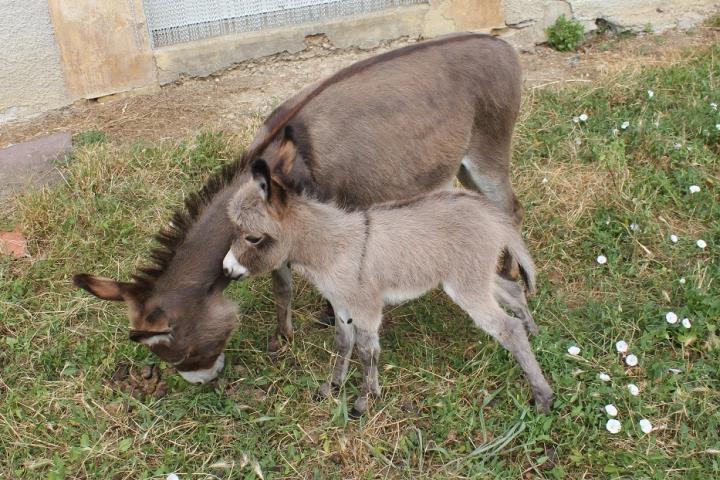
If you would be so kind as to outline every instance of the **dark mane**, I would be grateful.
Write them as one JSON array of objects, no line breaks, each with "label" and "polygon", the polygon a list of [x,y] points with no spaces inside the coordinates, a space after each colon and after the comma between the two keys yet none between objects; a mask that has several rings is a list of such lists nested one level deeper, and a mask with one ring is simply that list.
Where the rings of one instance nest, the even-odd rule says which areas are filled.
[{"label": "dark mane", "polygon": [[211,176],[201,190],[188,196],[183,207],[175,211],[169,226],[165,227],[154,238],[159,245],[151,249],[149,265],[139,268],[132,278],[142,289],[151,290],[159,277],[165,272],[175,255],[176,250],[184,241],[190,228],[218,192],[230,184],[236,176],[247,168],[252,160],[262,153],[295,115],[312,100],[329,87],[374,65],[407,55],[421,49],[476,38],[495,38],[489,35],[479,34],[467,34],[443,38],[435,41],[420,42],[359,61],[337,72],[324,80],[293,105],[282,105],[272,112],[264,123],[268,132],[256,148],[246,151],[242,156],[226,166],[219,172]]}]

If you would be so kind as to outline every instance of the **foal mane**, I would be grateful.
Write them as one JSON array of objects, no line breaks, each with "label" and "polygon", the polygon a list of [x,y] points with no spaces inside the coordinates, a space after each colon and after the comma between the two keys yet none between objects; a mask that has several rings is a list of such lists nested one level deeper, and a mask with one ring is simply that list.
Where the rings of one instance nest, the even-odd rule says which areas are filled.
[{"label": "foal mane", "polygon": [[202,189],[189,195],[184,202],[184,206],[176,210],[169,225],[161,230],[154,238],[158,245],[150,251],[150,264],[139,268],[131,278],[142,289],[148,291],[153,288],[158,278],[166,271],[174,257],[177,249],[185,240],[188,232],[199,216],[211,202],[216,194],[232,183],[236,176],[245,170],[254,159],[258,157],[303,107],[332,85],[340,82],[376,64],[395,59],[425,48],[477,38],[497,39],[491,35],[481,34],[462,34],[437,40],[417,43],[362,60],[340,70],[324,80],[293,105],[282,105],[272,112],[264,124],[268,131],[263,139],[255,148],[245,151],[241,157],[226,165],[218,172],[210,176]]}]

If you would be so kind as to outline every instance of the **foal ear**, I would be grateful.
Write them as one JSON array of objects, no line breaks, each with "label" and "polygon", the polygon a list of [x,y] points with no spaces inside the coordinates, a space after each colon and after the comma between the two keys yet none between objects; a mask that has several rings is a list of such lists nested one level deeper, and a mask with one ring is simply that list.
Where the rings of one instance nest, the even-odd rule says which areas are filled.
[{"label": "foal ear", "polygon": [[133,294],[136,286],[132,283],[124,282],[118,282],[108,278],[95,276],[87,274],[78,274],[73,277],[74,285],[87,291],[97,297],[105,300],[116,301],[126,301],[127,297]]}]

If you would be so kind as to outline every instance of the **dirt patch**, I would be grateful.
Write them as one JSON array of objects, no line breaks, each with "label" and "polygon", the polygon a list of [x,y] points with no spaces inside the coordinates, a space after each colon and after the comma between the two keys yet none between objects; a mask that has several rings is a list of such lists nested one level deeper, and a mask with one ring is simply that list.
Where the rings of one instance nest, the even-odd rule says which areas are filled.
[{"label": "dirt patch", "polygon": [[[93,102],[87,102],[49,113],[29,121],[0,125],[0,148],[59,131],[80,132],[94,130],[103,131],[112,141],[133,142],[140,140],[184,139],[203,129],[219,129],[231,134],[252,128],[286,98],[303,87],[341,68],[361,59],[414,42],[412,38],[387,43],[373,50],[339,50],[324,42],[311,42],[307,49],[297,54],[280,54],[239,64],[216,75],[201,79],[186,79],[167,86],[155,94]],[[545,47],[536,47],[532,52],[521,54],[528,89],[573,82],[591,82],[601,76],[650,64],[656,65],[672,63],[680,58],[684,50],[717,42],[720,37],[718,29],[698,28],[688,32],[670,31],[660,35],[645,35],[623,39],[598,39],[577,53],[557,52]]]},{"label": "dirt patch", "polygon": [[111,377],[106,383],[113,389],[122,391],[136,398],[144,398],[149,397],[162,398],[167,392],[167,386],[164,380],[161,379],[161,371],[158,365],[149,365],[139,368],[133,368],[124,363],[120,363]]}]

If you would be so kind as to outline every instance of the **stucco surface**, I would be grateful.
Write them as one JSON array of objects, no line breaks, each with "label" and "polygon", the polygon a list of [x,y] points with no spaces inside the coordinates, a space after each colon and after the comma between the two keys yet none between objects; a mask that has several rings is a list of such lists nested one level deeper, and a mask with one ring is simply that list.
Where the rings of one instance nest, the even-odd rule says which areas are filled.
[{"label": "stucco surface", "polygon": [[66,90],[47,2],[40,0],[0,0],[0,87],[0,124],[19,118],[26,117],[52,109],[64,106],[70,103]]}]

